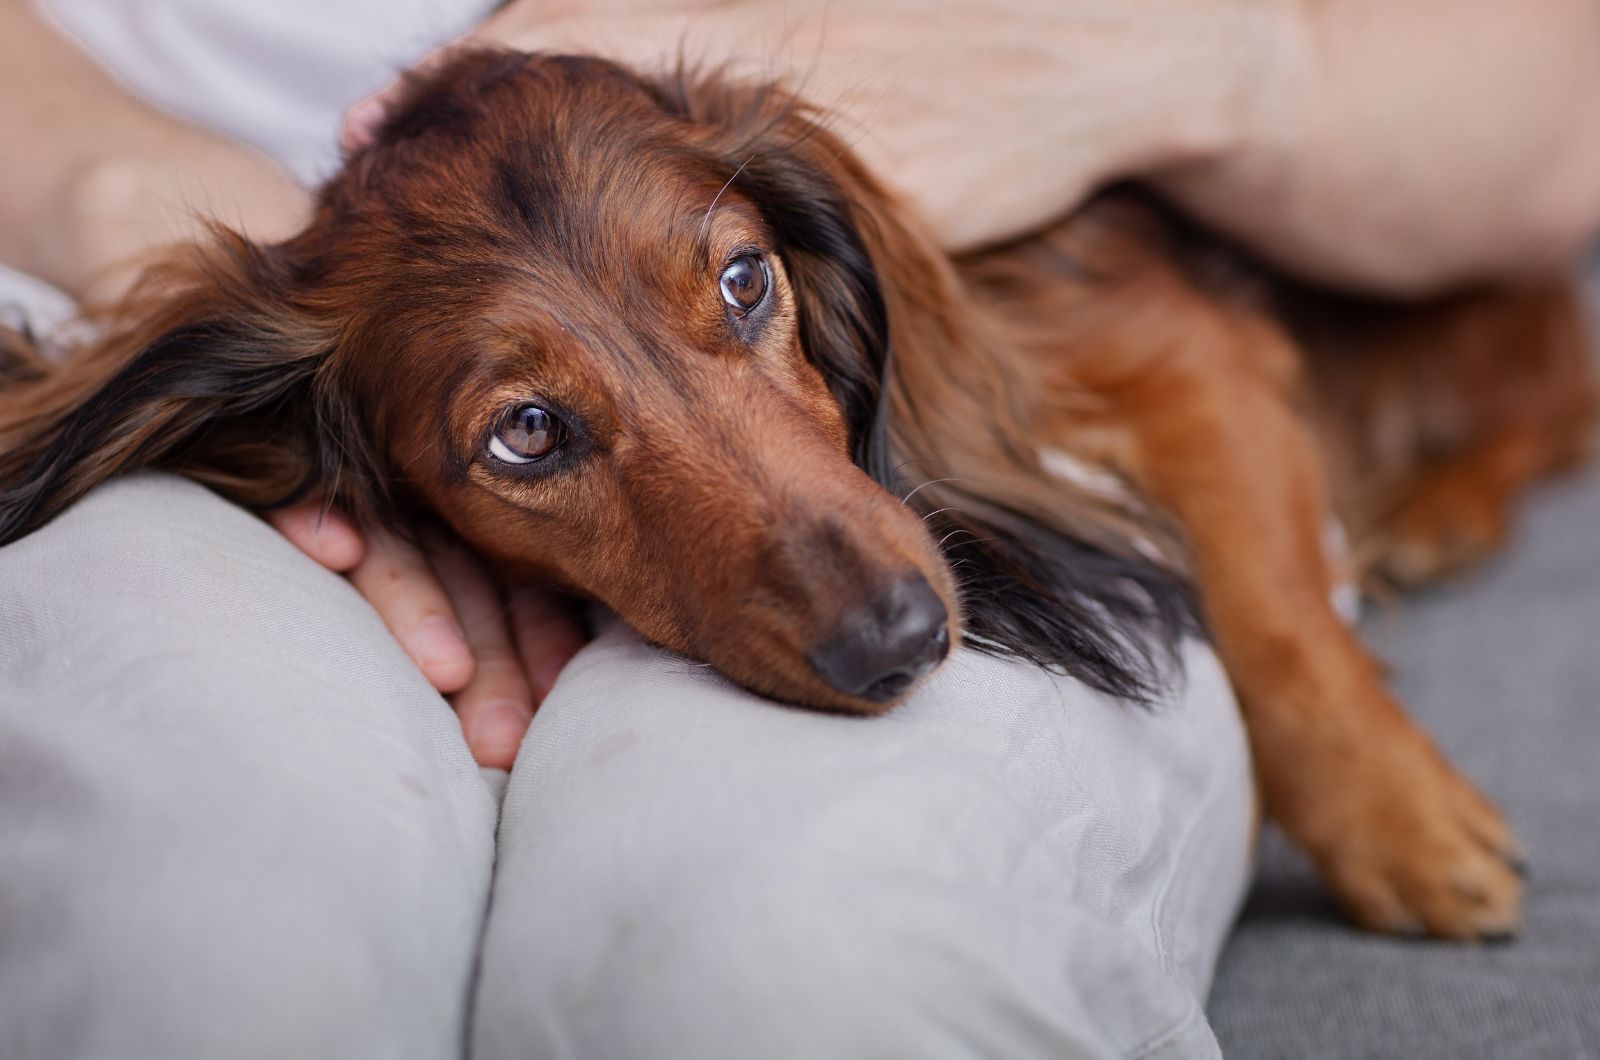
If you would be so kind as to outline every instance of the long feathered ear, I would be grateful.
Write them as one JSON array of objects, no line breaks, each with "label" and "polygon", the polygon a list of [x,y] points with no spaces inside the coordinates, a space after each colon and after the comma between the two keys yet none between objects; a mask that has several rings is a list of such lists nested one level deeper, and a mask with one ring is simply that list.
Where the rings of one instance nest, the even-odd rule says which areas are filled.
[{"label": "long feathered ear", "polygon": [[833,138],[820,130],[796,98],[774,86],[736,84],[684,72],[661,89],[667,107],[717,135],[710,148],[734,173],[729,183],[757,204],[776,235],[789,280],[795,290],[799,330],[805,352],[827,380],[846,417],[854,444],[856,462],[878,477],[891,474],[882,424],[884,387],[891,355],[888,319],[874,255],[861,229],[860,202],[868,199],[854,185],[867,179]]},{"label": "long feathered ear", "polygon": [[1026,406],[1004,356],[972,323],[978,315],[952,263],[915,219],[886,193],[809,108],[781,89],[682,74],[660,91],[665,107],[716,133],[713,148],[732,174],[730,184],[756,203],[777,235],[787,274],[796,289],[801,336],[807,354],[828,380],[851,428],[856,463],[889,491],[906,498],[935,536],[961,586],[968,642],[982,650],[1013,655],[1077,677],[1097,689],[1133,699],[1149,699],[1164,685],[1181,635],[1197,629],[1196,608],[1182,581],[1115,546],[1128,538],[1086,500],[1077,508],[1066,484],[1043,496],[1037,449],[1005,412]]},{"label": "long feathered ear", "polygon": [[0,545],[36,530],[102,481],[146,467],[173,470],[212,486],[234,500],[259,507],[284,503],[315,488],[331,489],[340,462],[327,452],[343,443],[328,436],[344,418],[316,384],[333,345],[333,333],[313,319],[298,295],[291,253],[285,247],[261,248],[220,229],[209,247],[190,246],[148,273],[133,294],[104,316],[103,337],[61,365],[44,370],[36,357],[0,385]]}]

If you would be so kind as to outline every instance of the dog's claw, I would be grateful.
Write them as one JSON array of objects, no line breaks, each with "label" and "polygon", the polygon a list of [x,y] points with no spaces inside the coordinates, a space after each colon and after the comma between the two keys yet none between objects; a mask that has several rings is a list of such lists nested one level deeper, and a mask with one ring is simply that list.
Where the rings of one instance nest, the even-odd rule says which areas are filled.
[{"label": "dog's claw", "polygon": [[1523,887],[1520,851],[1499,813],[1479,793],[1437,756],[1427,753],[1382,776],[1396,778],[1347,796],[1336,812],[1337,826],[1305,841],[1338,896],[1359,924],[1370,929],[1395,934],[1423,933],[1444,939],[1475,940],[1509,937],[1518,930]]}]

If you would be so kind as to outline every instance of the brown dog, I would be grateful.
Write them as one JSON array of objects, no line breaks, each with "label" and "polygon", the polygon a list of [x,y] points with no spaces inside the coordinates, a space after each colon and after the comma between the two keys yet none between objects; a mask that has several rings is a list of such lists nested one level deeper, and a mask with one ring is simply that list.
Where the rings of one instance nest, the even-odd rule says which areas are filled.
[{"label": "brown dog", "polygon": [[[1267,810],[1313,856],[1353,915],[1371,927],[1469,938],[1513,930],[1521,891],[1507,825],[1408,719],[1330,600],[1342,580],[1376,573],[1408,585],[1474,559],[1501,539],[1511,498],[1525,482],[1581,455],[1594,400],[1579,313],[1569,287],[1489,291],[1406,311],[1336,303],[1263,276],[1132,191],[1105,196],[1052,230],[995,251],[951,262],[796,100],[777,89],[688,76],[649,81],[603,61],[479,51],[418,82],[379,136],[324,189],[309,229],[283,245],[253,246],[225,232],[160,269],[106,323],[105,338],[59,369],[17,346],[0,375],[0,543],[32,531],[109,476],[142,467],[172,468],[263,508],[317,491],[370,521],[435,513],[512,577],[538,579],[607,603],[652,640],[708,662],[752,689],[794,703],[860,712],[885,710],[960,640],[1066,671],[1100,689],[1137,698],[1163,679],[1174,640],[1203,626],[1222,655],[1243,706]],[[1329,548],[1336,512],[1352,537],[1348,553]]]}]

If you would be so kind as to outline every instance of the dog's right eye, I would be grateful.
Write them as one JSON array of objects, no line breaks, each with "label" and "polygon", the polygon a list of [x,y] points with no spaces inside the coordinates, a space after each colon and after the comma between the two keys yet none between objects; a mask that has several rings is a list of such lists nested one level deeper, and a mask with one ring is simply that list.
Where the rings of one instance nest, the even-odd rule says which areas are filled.
[{"label": "dog's right eye", "polygon": [[744,254],[730,262],[719,275],[719,287],[724,303],[735,317],[743,317],[758,307],[765,299],[769,283],[767,269],[760,256],[755,254]]},{"label": "dog's right eye", "polygon": [[566,439],[566,429],[561,420],[548,410],[533,404],[523,404],[509,411],[501,420],[488,442],[488,453],[495,459],[506,464],[521,465],[532,463],[553,451]]}]

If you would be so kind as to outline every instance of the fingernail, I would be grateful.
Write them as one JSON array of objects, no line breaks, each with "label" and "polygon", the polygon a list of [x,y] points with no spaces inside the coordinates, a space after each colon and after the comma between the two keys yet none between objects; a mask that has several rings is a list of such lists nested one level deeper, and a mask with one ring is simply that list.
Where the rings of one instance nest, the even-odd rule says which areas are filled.
[{"label": "fingernail", "polygon": [[509,767],[528,728],[531,714],[524,706],[510,701],[498,701],[486,705],[473,713],[466,734],[469,745],[480,764]]},{"label": "fingernail", "polygon": [[341,132],[341,145],[349,151],[368,145],[372,140],[376,129],[384,115],[384,104],[378,97],[370,97],[352,106],[346,115]]},{"label": "fingernail", "polygon": [[471,656],[463,633],[456,624],[440,615],[426,617],[417,628],[414,643],[419,665],[435,684],[456,676],[458,669],[471,666]]}]

